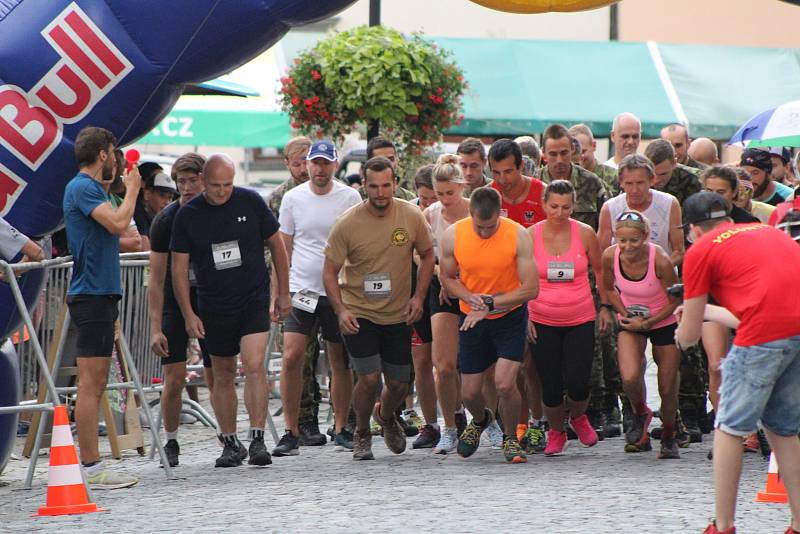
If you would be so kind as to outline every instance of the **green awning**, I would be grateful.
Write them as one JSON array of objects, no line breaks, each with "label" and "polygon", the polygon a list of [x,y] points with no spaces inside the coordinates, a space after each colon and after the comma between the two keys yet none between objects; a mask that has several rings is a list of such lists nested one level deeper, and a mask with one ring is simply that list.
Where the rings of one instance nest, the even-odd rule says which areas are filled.
[{"label": "green awning", "polygon": [[659,44],[658,49],[691,129],[692,136],[728,140],[739,127],[756,114],[768,109],[796,99],[800,93],[800,52],[796,49],[758,48]]},{"label": "green awning", "polygon": [[470,85],[469,91],[464,100],[464,122],[447,133],[457,135],[517,135],[542,132],[547,125],[557,122],[568,124],[584,122],[599,136],[608,135],[614,115],[622,111],[630,111],[642,118],[646,135],[657,135],[660,128],[676,119],[645,44],[637,43],[541,41],[435,38],[438,44],[451,51]]},{"label": "green awning", "polygon": [[291,131],[287,114],[271,110],[275,105],[261,98],[236,98],[220,96],[182,96],[171,112],[148,134],[136,142],[140,144],[156,144],[233,147],[282,147],[289,140]]},{"label": "green awning", "polygon": [[672,122],[688,122],[693,136],[707,136],[717,139],[727,139],[750,117],[763,110],[797,98],[800,93],[800,54],[799,50],[644,43],[433,38],[439,45],[452,52],[456,61],[463,69],[470,88],[464,100],[465,121],[447,132],[453,135],[515,135],[541,133],[548,124],[559,122],[568,125],[584,121],[597,136],[608,136],[614,116],[623,111],[629,111],[642,118],[644,137],[658,137],[661,127]]}]

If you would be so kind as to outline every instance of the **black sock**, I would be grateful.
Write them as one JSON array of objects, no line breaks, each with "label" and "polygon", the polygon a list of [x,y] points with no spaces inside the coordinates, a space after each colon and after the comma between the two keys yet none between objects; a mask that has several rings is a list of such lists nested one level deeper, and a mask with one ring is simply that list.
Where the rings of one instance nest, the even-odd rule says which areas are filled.
[{"label": "black sock", "polygon": [[82,463],[83,467],[87,468],[90,467],[91,467],[100,463],[99,459],[98,461],[88,462],[89,463],[83,462]]}]

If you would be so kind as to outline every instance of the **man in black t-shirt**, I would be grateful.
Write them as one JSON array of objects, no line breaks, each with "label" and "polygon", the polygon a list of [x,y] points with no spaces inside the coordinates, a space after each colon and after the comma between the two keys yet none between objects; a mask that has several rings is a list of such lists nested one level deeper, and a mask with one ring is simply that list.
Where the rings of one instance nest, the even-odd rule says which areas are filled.
[{"label": "man in black t-shirt", "polygon": [[[246,379],[245,402],[250,420],[250,465],[269,465],[271,459],[264,442],[268,390],[264,363],[269,325],[269,282],[263,247],[269,247],[276,272],[278,294],[272,320],[286,316],[292,307],[288,287],[288,258],[283,242],[278,234],[279,224],[261,197],[253,191],[233,186],[235,165],[227,155],[217,154],[209,158],[203,169],[205,192],[183,206],[175,217],[170,247],[172,254],[173,288],[190,336],[204,339],[211,357],[214,378],[213,403],[224,444],[223,454],[216,461],[216,467],[235,467],[242,463],[236,436],[236,420],[237,400],[234,382],[237,372],[236,355],[240,353]],[[188,275],[190,262],[197,281],[197,314],[192,310]]]},{"label": "man in black t-shirt", "polygon": [[[204,187],[201,174],[205,161],[203,156],[193,153],[187,153],[176,160],[172,168],[172,177],[177,185],[179,199],[165,207],[153,220],[150,230],[150,269],[148,285],[149,312],[151,327],[151,347],[154,353],[160,357],[164,379],[164,386],[160,401],[166,438],[165,451],[171,467],[178,466],[180,449],[177,439],[182,405],[181,396],[185,384],[187,352],[189,338],[182,313],[173,292],[169,252],[173,223],[178,210],[203,192]],[[205,369],[205,379],[209,389],[213,391],[213,375],[210,368],[211,362],[204,340],[199,340]],[[190,272],[190,298],[193,310],[197,311],[196,294],[193,277]]]}]

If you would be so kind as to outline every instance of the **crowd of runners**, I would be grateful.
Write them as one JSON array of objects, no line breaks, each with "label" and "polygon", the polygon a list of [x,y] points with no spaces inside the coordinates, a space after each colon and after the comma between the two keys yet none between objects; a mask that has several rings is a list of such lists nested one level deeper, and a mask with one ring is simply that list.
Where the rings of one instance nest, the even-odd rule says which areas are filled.
[{"label": "crowd of runners", "polygon": [[[322,340],[330,371],[330,399],[335,421],[328,433],[337,450],[351,452],[354,460],[373,460],[372,437],[380,434],[391,453],[402,453],[413,435],[412,448],[470,457],[485,440],[510,463],[525,463],[529,455],[561,456],[573,440],[585,447],[622,434],[627,454],[651,451],[651,435],[658,438],[658,459],[673,459],[715,425],[727,434],[723,462],[757,445],[756,422],[760,419],[777,454],[800,461],[800,447],[783,443],[783,437],[797,434],[800,418],[786,388],[797,385],[800,360],[791,358],[758,388],[751,384],[749,408],[735,379],[747,366],[724,356],[757,347],[770,358],[770,343],[781,339],[784,354],[800,352],[800,314],[791,296],[800,248],[785,233],[770,227],[792,213],[795,170],[789,150],[746,149],[737,165],[721,165],[713,141],[689,138],[686,127],[671,124],[640,155],[641,123],[633,114],[622,113],[614,119],[611,135],[615,153],[606,162],[596,160],[593,133],[586,125],[550,125],[540,144],[532,137],[496,140],[487,151],[479,139],[463,139],[454,154],[445,154],[414,172],[414,193],[400,186],[399,156],[390,138],[372,138],[358,180],[340,181],[335,178],[340,159],[334,142],[292,138],[283,151],[290,176],[266,203],[256,192],[234,185],[236,166],[227,155],[184,154],[172,166],[171,184],[156,172],[144,184],[174,190],[176,200],[157,208],[145,237],[151,250],[149,290],[153,353],[161,358],[166,383],[161,403],[170,465],[179,465],[178,432],[188,344],[199,339],[222,450],[215,466],[262,465],[329,441],[319,430],[316,368]],[[97,411],[108,368],[112,346],[119,294],[119,241],[130,229],[142,179],[136,167],[124,173],[110,132],[87,127],[75,141],[80,174],[68,185],[64,203],[68,244],[76,262],[68,306],[78,330],[79,401],[76,409],[81,458],[91,485],[124,488],[137,479],[102,467],[97,450]],[[281,397],[286,431],[270,454],[264,441],[268,388],[264,363],[270,326],[282,329]],[[648,340],[658,369],[660,428],[651,428],[655,407],[648,406],[644,377]],[[237,437],[235,378],[245,375],[244,400],[249,416],[249,449]],[[108,202],[108,187],[123,173],[126,190],[115,208]],[[714,243],[738,243],[736,264],[720,253]],[[718,530],[723,533],[734,517],[717,509]],[[791,492],[800,484],[800,472],[785,477]],[[747,262],[777,255],[781,264]],[[793,307],[776,304],[772,288]],[[681,305],[681,280],[686,283],[686,306]],[[770,396],[777,380],[784,392]],[[768,280],[753,278],[765,268]],[[707,394],[714,412],[706,414]]]}]

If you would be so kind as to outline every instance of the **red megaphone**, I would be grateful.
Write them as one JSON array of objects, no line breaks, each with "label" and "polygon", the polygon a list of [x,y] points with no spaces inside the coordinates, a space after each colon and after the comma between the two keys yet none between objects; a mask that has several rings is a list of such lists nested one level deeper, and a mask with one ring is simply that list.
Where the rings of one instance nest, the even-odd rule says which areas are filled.
[{"label": "red megaphone", "polygon": [[137,164],[141,157],[140,152],[136,149],[130,149],[125,153],[125,158],[127,163],[126,168],[126,173],[128,173],[132,170],[133,166]]}]

